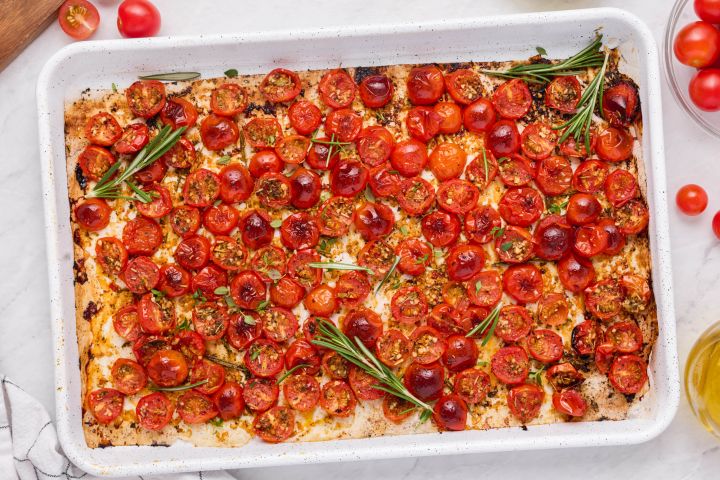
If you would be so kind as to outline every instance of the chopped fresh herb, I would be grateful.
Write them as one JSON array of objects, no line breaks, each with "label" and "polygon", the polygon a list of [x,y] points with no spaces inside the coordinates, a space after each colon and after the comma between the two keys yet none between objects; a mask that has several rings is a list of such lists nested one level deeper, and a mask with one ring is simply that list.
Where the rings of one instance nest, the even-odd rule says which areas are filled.
[{"label": "chopped fresh herb", "polygon": [[418,265],[426,263],[429,257],[429,254],[426,254],[416,260],[415,263],[415,264],[419,264]]},{"label": "chopped fresh herb", "polygon": [[222,200],[221,199],[217,199],[213,204],[213,206],[217,207],[218,206],[222,203]]},{"label": "chopped fresh herb", "polygon": [[269,135],[266,139],[266,143],[267,143],[272,146],[276,145],[275,144],[276,139],[275,135]]},{"label": "chopped fresh herb", "polygon": [[385,123],[386,121],[386,119],[384,115],[381,111],[376,111],[375,114],[376,120],[381,123]]},{"label": "chopped fresh herb", "polygon": [[437,249],[437,248],[433,250],[434,255],[436,258],[440,258],[444,256],[445,253],[443,249]]},{"label": "chopped fresh herb", "polygon": [[505,162],[510,160],[510,158],[505,156],[498,158],[497,161],[498,164],[501,164]]},{"label": "chopped fresh herb", "polygon": [[222,287],[218,287],[214,290],[214,294],[219,295],[221,296],[226,295],[229,293],[229,290],[227,286],[220,286]]},{"label": "chopped fresh herb", "polygon": [[480,367],[484,367],[488,365],[488,363],[487,361],[479,360],[478,362],[477,360],[476,366]]},{"label": "chopped fresh herb", "polygon": [[543,47],[537,46],[536,49],[539,55],[543,56],[547,56],[547,52]]},{"label": "chopped fresh herb", "polygon": [[555,214],[560,214],[562,213],[562,209],[566,207],[568,205],[568,201],[567,200],[559,204],[553,204],[548,207],[548,212]]},{"label": "chopped fresh herb", "polygon": [[367,186],[364,193],[365,198],[370,202],[375,202],[376,199],[370,187],[371,186]]},{"label": "chopped fresh herb", "polygon": [[256,311],[260,312],[265,310],[268,306],[271,303],[267,300],[265,300],[261,302],[256,309]]},{"label": "chopped fresh herb", "polygon": [[410,233],[405,225],[401,225],[400,227],[399,225],[399,231],[405,236],[406,236]]},{"label": "chopped fresh herb", "polygon": [[184,318],[176,327],[176,331],[190,330],[190,323],[188,319]]},{"label": "chopped fresh herb", "polygon": [[512,248],[513,244],[513,242],[505,242],[500,245],[500,249],[505,252],[506,252]]},{"label": "chopped fresh herb", "polygon": [[247,314],[243,316],[243,320],[245,324],[250,325],[256,325],[257,322],[256,322],[255,318],[250,315],[247,315]]},{"label": "chopped fresh herb", "polygon": [[505,228],[503,227],[498,227],[496,226],[491,229],[490,233],[493,238],[498,238],[504,234],[505,232]]},{"label": "chopped fresh herb", "polygon": [[280,279],[282,275],[278,270],[274,269],[270,269],[266,271],[266,273],[267,277],[271,279],[272,281],[276,281]]},{"label": "chopped fresh herb", "polygon": [[253,347],[250,351],[250,359],[254,361],[255,360],[258,358],[261,352],[261,349],[258,347],[254,348]]},{"label": "chopped fresh herb", "polygon": [[172,81],[187,81],[192,80],[198,78],[201,74],[198,72],[172,72],[170,73],[164,73],[148,75],[141,76],[137,77],[142,80],[149,80]]},{"label": "chopped fresh herb", "polygon": [[214,417],[213,419],[209,420],[209,423],[216,427],[221,427],[223,424],[223,420],[219,417]]},{"label": "chopped fresh herb", "polygon": [[192,296],[194,300],[198,300],[204,302],[208,301],[207,300],[203,293],[200,289],[197,289],[193,294]]},{"label": "chopped fresh herb", "polygon": [[399,171],[397,170],[388,170],[387,173],[389,174],[398,175],[399,173]]},{"label": "chopped fresh herb", "polygon": [[229,294],[225,294],[223,298],[231,314],[232,313],[237,313],[241,310],[240,309]]},{"label": "chopped fresh herb", "polygon": [[151,293],[156,297],[161,298],[165,296],[165,293],[156,289],[151,289]]},{"label": "chopped fresh herb", "polygon": [[225,155],[218,159],[216,163],[220,165],[226,165],[231,162],[231,157],[227,155]]},{"label": "chopped fresh herb", "polygon": [[542,386],[542,374],[545,368],[544,364],[539,370],[533,371],[529,373],[528,378],[530,381],[535,383],[540,386]]},{"label": "chopped fresh herb", "polygon": [[224,75],[229,78],[233,78],[238,76],[238,70],[233,68],[231,69],[229,69],[224,72]]},{"label": "chopped fresh herb", "polygon": [[271,227],[276,228],[277,228],[281,227],[282,223],[282,220],[278,219],[275,219],[270,222]]},{"label": "chopped fresh herb", "polygon": [[117,93],[118,89],[116,84],[113,81],[112,86],[112,91],[116,93]]}]

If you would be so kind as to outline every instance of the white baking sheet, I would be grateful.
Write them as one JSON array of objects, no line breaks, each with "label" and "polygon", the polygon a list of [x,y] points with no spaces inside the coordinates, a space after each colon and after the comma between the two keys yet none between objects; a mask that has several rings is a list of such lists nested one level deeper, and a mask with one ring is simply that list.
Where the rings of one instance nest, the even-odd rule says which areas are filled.
[{"label": "white baking sheet", "polygon": [[[384,26],[357,26],[317,31],[269,32],[225,35],[73,43],[49,59],[38,80],[39,131],[43,176],[52,321],[56,366],[56,403],[59,438],[66,453],[73,462],[92,474],[113,476],[430,455],[511,450],[627,444],[649,440],[667,428],[677,408],[679,391],[663,147],[662,119],[657,48],[650,32],[639,19],[619,9],[593,9],[478,18],[460,21]],[[647,197],[651,211],[650,234],[653,263],[653,282],[658,308],[659,334],[651,362],[651,391],[625,421],[569,423],[493,430],[272,445],[255,441],[240,449],[194,447],[178,444],[168,447],[114,447],[90,450],[85,444],[81,422],[80,382],[75,325],[72,248],[64,151],[63,106],[66,99],[76,98],[84,88],[107,88],[111,83],[130,84],[139,74],[163,71],[200,71],[206,77],[220,76],[231,65],[242,74],[265,72],[279,65],[296,70],[351,66],[481,60],[485,61],[524,58],[535,53],[535,46],[543,46],[552,58],[565,57],[585,46],[599,27],[607,42],[620,47],[625,62],[620,69],[634,78],[640,87],[644,123],[643,154],[647,176]]]}]

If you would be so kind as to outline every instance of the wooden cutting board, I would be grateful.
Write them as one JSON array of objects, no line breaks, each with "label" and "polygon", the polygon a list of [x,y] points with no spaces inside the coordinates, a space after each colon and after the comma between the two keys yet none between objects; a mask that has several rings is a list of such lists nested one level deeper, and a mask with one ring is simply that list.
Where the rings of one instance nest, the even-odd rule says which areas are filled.
[{"label": "wooden cutting board", "polygon": [[50,24],[57,19],[57,10],[64,0],[0,0],[0,72],[33,40]]}]

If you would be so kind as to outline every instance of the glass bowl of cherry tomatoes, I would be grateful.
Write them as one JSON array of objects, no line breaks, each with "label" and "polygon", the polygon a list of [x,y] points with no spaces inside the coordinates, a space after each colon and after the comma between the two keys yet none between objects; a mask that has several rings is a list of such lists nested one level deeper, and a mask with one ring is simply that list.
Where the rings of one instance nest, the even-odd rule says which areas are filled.
[{"label": "glass bowl of cherry tomatoes", "polygon": [[677,0],[672,11],[666,27],[664,43],[664,64],[667,81],[676,100],[693,119],[710,134],[720,137],[720,0]]}]

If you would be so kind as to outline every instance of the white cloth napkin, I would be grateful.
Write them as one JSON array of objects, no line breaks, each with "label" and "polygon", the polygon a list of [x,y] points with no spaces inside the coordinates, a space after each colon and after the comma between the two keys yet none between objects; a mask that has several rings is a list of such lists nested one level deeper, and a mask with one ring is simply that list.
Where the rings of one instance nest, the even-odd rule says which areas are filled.
[{"label": "white cloth napkin", "polygon": [[[100,480],[100,478],[89,475],[70,463],[61,450],[54,427],[47,412],[40,403],[7,377],[0,375],[2,398],[0,402],[0,480],[37,480],[50,479],[73,480],[79,479],[88,480]],[[227,472],[192,473],[157,476],[125,477],[134,480],[234,480]]]}]

